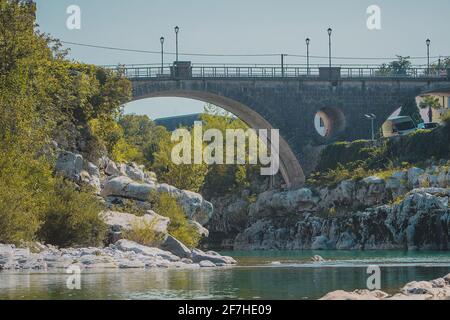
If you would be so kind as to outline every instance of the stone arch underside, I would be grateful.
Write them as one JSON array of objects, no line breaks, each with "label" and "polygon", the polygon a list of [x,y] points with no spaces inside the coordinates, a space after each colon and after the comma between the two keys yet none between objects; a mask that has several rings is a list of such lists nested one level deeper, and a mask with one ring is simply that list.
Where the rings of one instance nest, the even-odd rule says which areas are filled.
[{"label": "stone arch underside", "polygon": [[[140,95],[133,96],[132,101],[140,100],[148,98],[167,97],[173,97],[193,99],[212,104],[232,113],[252,128],[256,130],[261,129],[273,129],[272,125],[258,113],[247,106],[235,100],[216,94],[204,91],[182,90],[167,90],[157,91]],[[279,146],[280,172],[287,186],[291,188],[302,186],[305,181],[305,176],[302,168],[297,158],[289,145],[280,134]]]}]

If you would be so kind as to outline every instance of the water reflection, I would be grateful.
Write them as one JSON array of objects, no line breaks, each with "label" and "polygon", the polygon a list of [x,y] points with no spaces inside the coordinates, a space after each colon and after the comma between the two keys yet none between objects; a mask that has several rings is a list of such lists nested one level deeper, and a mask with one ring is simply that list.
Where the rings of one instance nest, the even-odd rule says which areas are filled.
[{"label": "water reflection", "polygon": [[[367,264],[375,262],[380,263],[382,291],[393,292],[411,280],[428,280],[440,277],[450,273],[450,263],[448,253],[438,253],[395,255],[391,253],[362,253],[334,253],[335,260],[330,264],[318,265],[311,265],[308,260],[312,253],[283,253],[278,254],[252,253],[247,256],[237,254],[238,258],[243,266],[223,269],[177,270],[160,269],[144,270],[121,270],[87,271],[82,273],[81,290],[68,290],[66,284],[68,275],[64,273],[52,273],[0,272],[0,299],[260,299],[316,299],[331,291],[340,289],[347,290],[365,288],[367,279],[366,268]],[[281,261],[282,265],[270,265],[270,261]],[[332,257],[327,253],[321,253],[325,257]],[[257,266],[245,266],[251,263]]]}]

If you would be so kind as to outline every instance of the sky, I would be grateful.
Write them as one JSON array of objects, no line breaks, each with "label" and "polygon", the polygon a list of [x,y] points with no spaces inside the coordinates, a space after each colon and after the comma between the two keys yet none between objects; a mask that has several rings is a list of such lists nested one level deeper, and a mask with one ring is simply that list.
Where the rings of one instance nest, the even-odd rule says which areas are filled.
[{"label": "sky", "polygon": [[[306,55],[305,37],[311,38],[310,55],[328,56],[328,42],[327,27],[333,27],[333,57],[389,57],[392,61],[396,55],[425,57],[427,52],[425,41],[428,37],[431,41],[431,56],[450,56],[450,1],[446,0],[339,0],[152,0],[35,0],[37,4],[37,19],[41,30],[63,41],[140,50],[160,51],[160,36],[165,36],[165,51],[175,52],[175,39],[174,26],[179,25],[179,53],[249,54],[272,53]],[[71,49],[69,59],[100,65],[160,63],[160,54],[122,52],[68,45]],[[124,110],[128,113],[147,114],[153,119],[203,111],[204,102],[175,98],[151,98],[127,104]],[[279,63],[279,57],[238,58],[181,56],[180,60],[188,60],[194,63],[218,63],[222,64],[245,63]],[[381,30],[368,30],[366,23],[369,15],[366,11],[370,5],[377,5],[381,10]],[[65,24],[70,15],[65,12],[70,5],[77,5],[81,10],[81,29],[69,30]],[[378,60],[333,60],[337,63],[353,63],[370,64],[383,62]],[[305,58],[287,57],[285,63],[305,63]],[[311,59],[312,64],[327,63],[326,59]],[[412,60],[417,64],[426,64],[426,59]],[[166,55],[165,61],[175,60],[173,56]]]}]

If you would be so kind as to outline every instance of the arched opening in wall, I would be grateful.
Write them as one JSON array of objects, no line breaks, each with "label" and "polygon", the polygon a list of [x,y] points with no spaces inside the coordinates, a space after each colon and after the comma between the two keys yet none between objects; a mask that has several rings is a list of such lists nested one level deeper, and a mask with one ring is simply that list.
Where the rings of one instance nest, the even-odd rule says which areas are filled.
[{"label": "arched opening in wall", "polygon": [[316,114],[314,118],[314,126],[316,130],[319,135],[325,138],[331,138],[344,131],[346,123],[344,114],[339,108],[333,107],[327,107],[319,110]]},{"label": "arched opening in wall", "polygon": [[[134,96],[134,102],[128,104],[125,108],[125,113],[129,112],[138,113],[135,109],[131,111],[128,107],[132,104],[140,104],[140,113],[144,112],[147,113],[149,108],[148,102],[166,99],[175,99],[178,101],[194,101],[203,107],[207,103],[217,106],[231,113],[255,130],[263,129],[269,131],[275,128],[264,117],[249,107],[236,100],[228,98],[218,94],[204,91],[190,90],[183,90],[175,87],[173,90],[155,90],[155,92],[150,92],[140,96]],[[268,146],[270,151],[278,160],[275,165],[279,170],[274,169],[281,174],[285,186],[289,188],[303,185],[305,178],[303,171],[294,152],[284,138],[280,135],[276,140],[278,144],[271,144],[271,138],[268,139]],[[159,106],[154,105],[156,109]],[[265,167],[271,167],[271,164]]]},{"label": "arched opening in wall", "polygon": [[381,135],[386,138],[395,136],[408,134],[418,129],[433,129],[439,126],[442,122],[443,117],[449,112],[450,108],[449,97],[450,93],[442,92],[431,92],[406,100],[405,103],[400,106],[386,119],[384,119],[381,130]]}]

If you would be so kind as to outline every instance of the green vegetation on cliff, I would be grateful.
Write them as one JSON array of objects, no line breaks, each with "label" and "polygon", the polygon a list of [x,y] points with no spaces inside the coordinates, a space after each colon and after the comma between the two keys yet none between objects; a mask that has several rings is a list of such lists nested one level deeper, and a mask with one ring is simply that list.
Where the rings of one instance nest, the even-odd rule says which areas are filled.
[{"label": "green vegetation on cliff", "polygon": [[[56,140],[62,148],[81,151],[88,159],[96,158],[96,153],[106,148],[115,148],[114,144],[92,130],[90,123],[94,121],[103,128],[114,122],[119,113],[119,106],[129,99],[131,85],[125,78],[118,74],[93,66],[72,62],[65,59],[66,52],[62,50],[59,42],[38,31],[35,22],[35,5],[27,1],[15,1],[0,0],[0,182],[0,242],[13,243],[37,239],[58,245],[79,244],[98,244],[104,229],[102,222],[94,216],[98,201],[88,192],[69,188],[61,178],[53,176],[53,154],[51,150],[52,140]],[[56,229],[60,235],[55,235]]]},{"label": "green vegetation on cliff", "polygon": [[357,179],[365,177],[372,174],[385,172],[400,168],[404,168],[413,165],[419,165],[428,161],[437,161],[443,159],[450,159],[450,118],[448,115],[444,120],[444,126],[434,130],[419,130],[406,136],[397,137],[376,142],[375,144],[370,141],[338,142],[328,146],[322,151],[320,160],[317,168],[317,172],[311,175],[309,183],[314,185],[327,184],[334,184],[346,179]]}]

